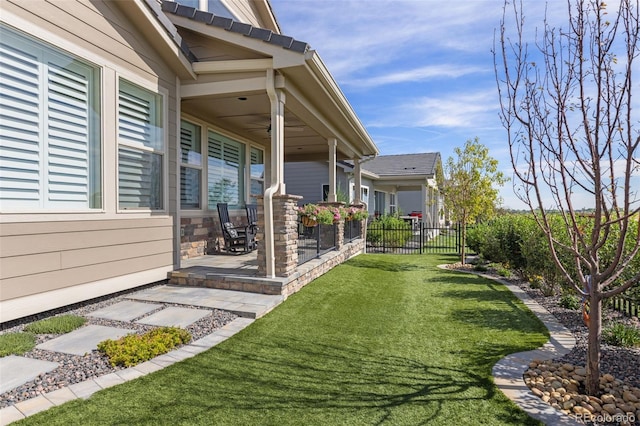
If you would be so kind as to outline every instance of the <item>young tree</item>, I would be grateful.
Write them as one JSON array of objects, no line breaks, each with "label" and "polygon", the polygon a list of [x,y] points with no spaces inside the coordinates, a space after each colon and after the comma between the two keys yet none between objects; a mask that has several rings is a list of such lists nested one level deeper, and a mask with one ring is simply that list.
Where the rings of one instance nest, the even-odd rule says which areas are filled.
[{"label": "young tree", "polygon": [[502,185],[507,181],[502,172],[498,171],[498,161],[490,157],[488,148],[479,143],[477,136],[473,141],[469,140],[465,143],[464,148],[456,147],[454,151],[458,158],[449,157],[445,166],[446,179],[443,192],[445,206],[453,221],[457,221],[462,227],[462,241],[461,262],[465,264],[466,230],[466,225],[473,223],[481,216],[487,218],[492,216],[499,201],[498,191],[493,185]]},{"label": "young tree", "polygon": [[[640,164],[638,115],[633,109],[632,95],[638,92],[637,82],[632,86],[632,74],[639,71],[635,61],[639,53],[638,37],[639,29],[638,0],[620,0],[617,10],[609,11],[604,2],[593,0],[567,0],[568,20],[566,28],[555,28],[545,19],[536,42],[529,46],[525,40],[525,22],[522,2],[506,2],[494,58],[503,122],[508,134],[512,163],[518,184],[518,195],[530,208],[538,224],[546,235],[554,262],[577,292],[588,298],[590,305],[586,391],[593,396],[599,393],[602,300],[624,291],[640,281],[640,272],[627,270],[640,249],[639,226],[632,222],[639,220],[640,202],[637,179]],[[553,230],[549,219],[555,211],[565,224],[559,232]],[[583,206],[594,207],[594,214],[587,222],[576,210]],[[512,30],[513,38],[506,33],[508,29]]]}]

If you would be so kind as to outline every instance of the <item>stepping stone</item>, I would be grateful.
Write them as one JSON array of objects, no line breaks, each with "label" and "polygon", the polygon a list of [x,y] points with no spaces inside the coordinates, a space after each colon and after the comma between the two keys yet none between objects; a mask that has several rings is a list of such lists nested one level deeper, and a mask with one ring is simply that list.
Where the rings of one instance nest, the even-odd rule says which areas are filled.
[{"label": "stepping stone", "polygon": [[135,333],[135,330],[110,327],[95,325],[88,325],[56,338],[45,342],[37,346],[37,348],[47,350],[75,355],[83,355],[97,349],[98,343],[108,339],[115,340],[128,334]]},{"label": "stepping stone", "polygon": [[198,309],[178,307],[168,307],[149,316],[136,321],[136,323],[158,326],[171,326],[184,328],[210,314],[209,310]]},{"label": "stepping stone", "polygon": [[8,391],[24,384],[36,378],[41,374],[49,372],[57,368],[60,364],[53,362],[43,361],[19,356],[12,355],[0,358],[0,394]]},{"label": "stepping stone", "polygon": [[112,320],[123,321],[130,321],[146,314],[163,306],[162,305],[149,303],[144,303],[132,301],[123,301],[118,303],[111,305],[88,314],[88,316]]}]

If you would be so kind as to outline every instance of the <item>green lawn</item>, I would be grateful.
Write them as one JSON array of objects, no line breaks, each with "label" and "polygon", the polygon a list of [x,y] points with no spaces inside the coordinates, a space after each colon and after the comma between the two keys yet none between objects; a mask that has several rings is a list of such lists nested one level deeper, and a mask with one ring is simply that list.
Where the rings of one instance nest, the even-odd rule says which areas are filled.
[{"label": "green lawn", "polygon": [[424,424],[447,425],[510,425],[537,424],[507,399],[492,383],[491,367],[506,354],[535,348],[547,341],[546,329],[504,286],[475,276],[436,269],[437,264],[457,261],[454,256],[378,255],[361,255],[338,267],[310,284],[271,313],[232,338],[200,355],[140,379],[99,392],[87,401],[75,401],[26,419],[23,424],[70,425],[112,424],[331,425]]}]

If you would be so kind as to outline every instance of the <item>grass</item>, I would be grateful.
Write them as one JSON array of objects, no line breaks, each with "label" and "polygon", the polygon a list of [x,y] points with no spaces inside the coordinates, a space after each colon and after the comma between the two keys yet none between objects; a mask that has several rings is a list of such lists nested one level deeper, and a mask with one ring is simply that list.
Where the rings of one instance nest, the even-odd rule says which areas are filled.
[{"label": "grass", "polygon": [[492,366],[506,354],[537,348],[548,338],[545,327],[505,287],[477,276],[436,269],[437,264],[457,261],[454,256],[361,255],[334,269],[289,298],[284,304],[237,335],[202,354],[139,379],[96,393],[88,400],[77,400],[25,419],[24,424],[69,425],[135,424],[308,425],[433,424],[438,425],[538,425],[496,388],[491,377]]},{"label": "grass", "polygon": [[82,326],[86,321],[83,317],[72,315],[62,315],[44,319],[30,324],[25,327],[25,331],[37,334],[62,334],[70,332]]},{"label": "grass", "polygon": [[11,355],[21,355],[31,350],[35,347],[36,338],[34,334],[21,332],[19,333],[11,333],[0,335],[0,357]]}]

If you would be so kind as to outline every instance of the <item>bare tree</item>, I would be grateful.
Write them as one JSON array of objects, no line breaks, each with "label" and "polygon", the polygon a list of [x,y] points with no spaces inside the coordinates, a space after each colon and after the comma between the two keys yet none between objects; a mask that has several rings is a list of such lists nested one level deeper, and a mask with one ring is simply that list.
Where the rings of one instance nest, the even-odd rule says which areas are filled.
[{"label": "bare tree", "polygon": [[[518,197],[529,206],[540,228],[545,232],[554,261],[568,282],[590,302],[586,390],[589,395],[599,394],[600,360],[603,300],[629,289],[640,281],[640,272],[628,273],[630,264],[640,249],[640,227],[632,222],[640,220],[640,186],[632,176],[640,171],[638,117],[631,99],[639,87],[631,83],[634,72],[640,72],[635,62],[639,52],[639,29],[638,0],[621,0],[615,11],[609,11],[604,2],[593,0],[567,0],[568,17],[567,28],[552,28],[547,16],[537,34],[535,44],[525,42],[525,18],[522,1],[511,2],[506,2],[494,53],[494,60],[501,106],[501,117],[507,131]],[[587,225],[579,210],[578,200],[588,203],[594,212]],[[560,233],[549,224],[552,214],[560,215],[564,225]],[[606,244],[613,245],[613,255],[605,258],[601,255]]]}]

